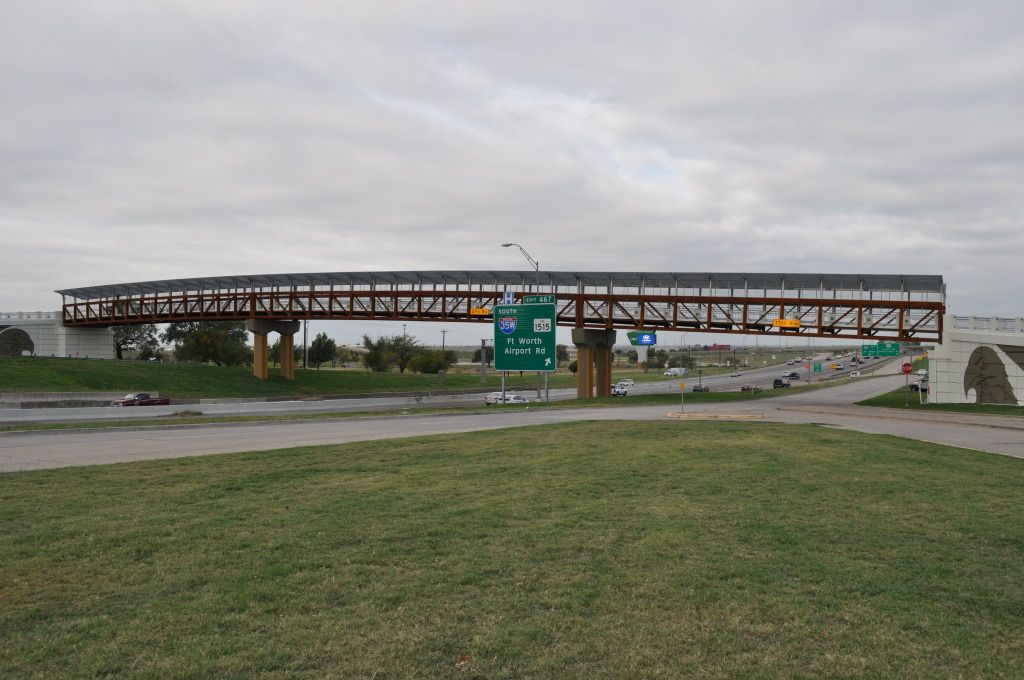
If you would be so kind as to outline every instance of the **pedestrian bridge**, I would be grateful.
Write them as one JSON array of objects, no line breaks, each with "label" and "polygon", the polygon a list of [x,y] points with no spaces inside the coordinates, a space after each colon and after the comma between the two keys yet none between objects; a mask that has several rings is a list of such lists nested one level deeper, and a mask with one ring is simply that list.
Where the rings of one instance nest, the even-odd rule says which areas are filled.
[{"label": "pedestrian bridge", "polygon": [[[257,338],[256,361],[261,364],[259,349],[268,329],[290,336],[292,324],[266,325],[305,319],[374,320],[492,323],[490,310],[506,296],[540,293],[555,295],[557,325],[580,329],[585,348],[596,342],[590,356],[599,366],[608,361],[616,329],[629,329],[906,341],[941,343],[945,296],[943,277],[935,275],[624,272],[522,271],[394,271],[274,274],[194,278],[101,285],[61,290],[63,325],[81,327],[202,320],[217,321],[248,321]],[[255,374],[266,378],[265,351],[262,371],[254,367]],[[598,379],[599,393],[607,381]]]}]

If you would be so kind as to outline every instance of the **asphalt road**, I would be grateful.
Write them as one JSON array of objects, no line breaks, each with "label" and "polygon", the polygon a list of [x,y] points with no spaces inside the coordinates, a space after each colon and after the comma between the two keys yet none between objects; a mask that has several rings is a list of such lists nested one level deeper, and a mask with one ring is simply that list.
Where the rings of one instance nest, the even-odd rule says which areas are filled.
[{"label": "asphalt road", "polygon": [[[274,415],[304,413],[334,413],[424,407],[462,406],[481,403],[484,395],[477,393],[413,397],[382,395],[377,397],[263,402],[259,401],[227,401],[220,403],[118,408],[102,407],[15,409],[0,409],[0,424],[63,422],[150,418],[170,415],[185,410],[194,411],[207,415]],[[780,377],[783,371],[797,371],[805,381],[807,371],[801,367],[778,364],[766,367],[738,369],[738,376],[728,374],[698,378],[693,375],[640,383],[629,388],[629,394],[678,393],[680,381],[684,381],[688,391],[699,381],[709,385],[712,391],[734,391],[744,384],[755,384],[770,390],[774,378]],[[552,401],[572,399],[576,397],[575,389],[550,389],[549,396]],[[847,375],[850,370],[833,372],[823,360],[823,371],[816,379],[828,379]],[[521,390],[517,392],[532,401],[536,400],[536,390]],[[883,366],[880,361],[874,368]]]},{"label": "asphalt road", "polygon": [[[0,433],[0,471],[4,472],[271,449],[471,431],[588,420],[666,420],[680,416],[665,406],[550,410],[538,409],[505,410],[472,414],[412,415],[386,418],[358,418],[326,420],[138,428]],[[853,406],[853,402],[898,388],[906,380],[900,375],[886,375],[810,392],[789,394],[770,399],[690,406],[682,416],[688,419],[728,417],[790,423],[810,423],[902,437],[1024,458],[1024,418],[921,413]]]}]

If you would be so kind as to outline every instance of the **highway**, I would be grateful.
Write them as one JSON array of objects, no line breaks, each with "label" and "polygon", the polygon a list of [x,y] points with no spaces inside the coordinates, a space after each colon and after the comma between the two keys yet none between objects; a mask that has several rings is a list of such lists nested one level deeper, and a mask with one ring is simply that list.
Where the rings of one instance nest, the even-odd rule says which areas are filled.
[{"label": "highway", "polygon": [[[0,433],[0,472],[65,467],[328,444],[592,420],[644,420],[663,421],[679,417],[673,409],[663,406],[565,409],[504,409],[481,413],[417,414],[402,416],[201,425]],[[1024,418],[912,412],[854,406],[854,402],[899,388],[906,378],[891,372],[896,365],[890,365],[886,374],[824,389],[744,402],[712,403],[687,406],[685,419],[741,418],[767,422],[806,423],[902,437],[1024,458]]]},{"label": "highway", "polygon": [[[275,415],[305,413],[330,413],[372,411],[422,407],[463,406],[482,403],[484,393],[450,395],[398,396],[383,395],[378,397],[283,401],[248,401],[240,400],[215,403],[123,408],[99,407],[19,409],[0,409],[0,425],[27,423],[90,421],[110,419],[133,419],[166,416],[185,410],[213,416],[234,415]],[[735,378],[728,374],[699,378],[714,391],[738,390],[743,384],[756,384],[770,390],[774,378],[781,377],[783,371],[798,371],[805,382],[807,371],[801,367],[776,364],[771,366],[738,370],[742,374]],[[688,392],[698,381],[698,376],[691,375],[684,378],[666,378],[653,382],[641,382],[629,388],[629,394],[645,394],[679,392],[679,381],[685,381]],[[549,395],[552,401],[575,399],[575,388],[550,390]],[[814,379],[838,377],[849,372],[833,372],[820,354],[824,371]],[[516,392],[533,401],[537,400],[536,390],[520,390]]]}]

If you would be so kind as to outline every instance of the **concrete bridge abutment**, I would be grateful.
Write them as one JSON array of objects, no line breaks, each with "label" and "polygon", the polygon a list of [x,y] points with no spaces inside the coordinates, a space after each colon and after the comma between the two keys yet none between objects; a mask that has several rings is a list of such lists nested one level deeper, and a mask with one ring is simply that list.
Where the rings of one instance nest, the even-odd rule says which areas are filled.
[{"label": "concrete bridge abutment", "polygon": [[612,352],[616,336],[616,330],[576,328],[572,332],[572,340],[577,349],[577,398],[585,398],[611,396],[611,375]]},{"label": "concrete bridge abutment", "polygon": [[278,332],[281,338],[280,349],[281,377],[287,380],[294,380],[294,334],[298,332],[301,326],[299,320],[282,321],[276,320],[256,319],[246,321],[246,328],[254,334],[253,375],[257,378],[265,381],[268,377],[268,362],[269,358],[268,339],[269,332]]}]

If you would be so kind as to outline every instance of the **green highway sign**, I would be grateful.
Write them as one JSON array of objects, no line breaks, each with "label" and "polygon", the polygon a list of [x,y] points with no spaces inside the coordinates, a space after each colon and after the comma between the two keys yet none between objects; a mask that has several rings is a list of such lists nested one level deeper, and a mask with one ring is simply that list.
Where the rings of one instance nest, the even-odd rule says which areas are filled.
[{"label": "green highway sign", "polygon": [[874,345],[863,345],[861,349],[862,356],[867,357],[895,357],[900,355],[901,351],[901,347],[899,342],[879,342]]},{"label": "green highway sign", "polygon": [[536,371],[553,372],[557,368],[555,335],[556,321],[556,312],[554,303],[540,304],[497,305],[493,308],[494,330],[494,367],[500,371]]},{"label": "green highway sign", "polygon": [[626,334],[632,346],[644,346],[655,345],[657,344],[656,333],[653,331],[630,331]]},{"label": "green highway sign", "polygon": [[899,342],[879,342],[877,346],[878,350],[878,356],[890,356],[892,357],[899,356],[901,352],[901,347]]},{"label": "green highway sign", "polygon": [[524,295],[521,302],[524,304],[555,304],[556,300],[554,295],[546,294],[544,295]]},{"label": "green highway sign", "polygon": [[817,362],[813,364],[813,372],[816,373],[821,373],[822,371],[822,364],[818,362]]}]

